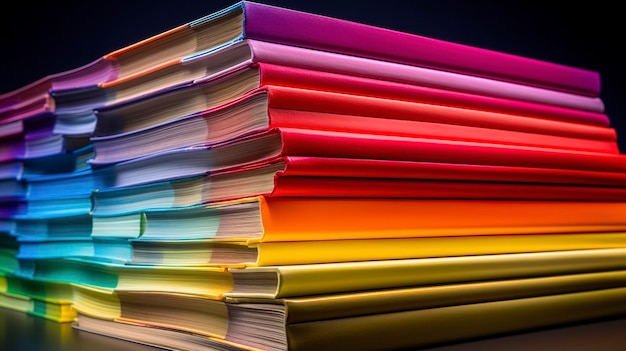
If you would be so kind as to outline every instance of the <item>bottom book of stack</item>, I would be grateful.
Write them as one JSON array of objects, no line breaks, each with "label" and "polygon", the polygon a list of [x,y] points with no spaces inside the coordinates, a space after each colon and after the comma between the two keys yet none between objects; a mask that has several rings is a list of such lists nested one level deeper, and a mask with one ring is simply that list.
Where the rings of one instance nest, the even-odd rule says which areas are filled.
[{"label": "bottom book of stack", "polygon": [[[184,275],[152,275],[131,283],[119,269],[117,282],[108,286],[87,280],[73,282],[74,306],[77,313],[75,327],[81,330],[173,350],[391,350],[412,349],[497,335],[626,314],[626,249],[594,249],[512,254],[315,264],[284,266],[233,268],[225,270],[193,268]],[[213,290],[203,278],[219,276],[221,280]]]}]

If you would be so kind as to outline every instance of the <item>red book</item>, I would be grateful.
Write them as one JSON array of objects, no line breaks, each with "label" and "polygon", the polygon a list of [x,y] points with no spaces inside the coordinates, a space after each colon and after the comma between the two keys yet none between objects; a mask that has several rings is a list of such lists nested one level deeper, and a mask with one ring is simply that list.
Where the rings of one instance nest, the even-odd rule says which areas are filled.
[{"label": "red book", "polygon": [[626,172],[626,155],[522,146],[398,136],[321,130],[288,128],[274,128],[265,131],[234,139],[210,146],[201,146],[170,150],[114,164],[110,167],[97,167],[105,173],[107,188],[128,186],[181,178],[221,171],[246,164],[281,157],[293,156],[348,159],[369,159],[469,165],[478,165],[486,169],[491,166],[502,167],[516,167],[616,173]]},{"label": "red book", "polygon": [[[568,180],[551,181],[547,178],[537,177],[532,182],[528,179],[519,182],[525,170],[520,170],[516,181],[506,177],[496,169],[482,177],[473,177],[468,173],[479,170],[481,166],[365,159],[351,159],[288,156],[275,159],[239,166],[209,174],[199,183],[194,180],[195,184],[202,184],[202,203],[230,200],[261,195],[268,197],[339,197],[435,199],[480,199],[556,201],[561,200],[584,201],[626,201],[626,175],[622,179],[602,180],[615,183],[611,185],[584,184],[566,184]],[[461,171],[457,174],[427,174],[423,171],[447,168],[453,170],[455,166]],[[178,181],[175,186],[178,192],[184,193],[184,181]],[[552,169],[542,169],[565,176],[568,171]],[[468,168],[469,172],[463,172],[463,167]]]},{"label": "red book", "polygon": [[[440,79],[441,86],[436,86],[434,82],[419,82],[419,77],[424,75],[423,72],[416,72],[413,76],[405,74],[403,80],[377,72],[370,73],[370,77],[358,76],[359,72],[351,72],[351,74],[342,74],[342,68],[329,67],[324,70],[302,68],[281,64],[267,63],[272,62],[289,61],[283,57],[270,56],[272,47],[267,43],[253,42],[251,47],[256,50],[253,59],[260,72],[262,85],[278,85],[332,91],[345,91],[354,94],[441,105],[541,118],[604,126],[609,126],[609,118],[603,113],[554,105],[548,103],[525,101],[522,96],[514,97],[491,96],[477,87],[482,82],[474,82],[473,87],[474,91],[450,85],[446,86],[444,81],[461,81],[463,77],[455,76],[446,80]],[[376,63],[383,67],[371,67],[381,69],[386,68],[398,71],[413,69],[408,67],[392,66],[387,62]],[[488,84],[484,81],[482,85],[485,89]],[[514,91],[513,86],[509,86],[509,91]],[[380,78],[376,79],[377,74]]]},{"label": "red book", "polygon": [[[240,99],[214,109],[153,125],[159,118],[159,112],[145,116],[133,115],[137,120],[120,120],[99,115],[101,129],[108,125],[113,129],[126,124],[149,125],[135,131],[92,138],[95,151],[94,165],[120,162],[168,150],[198,145],[211,145],[275,127],[310,129],[446,140],[509,145],[529,146],[542,148],[597,152],[615,154],[619,153],[615,139],[615,130],[611,128],[453,107],[323,91],[276,86],[266,86],[256,90]],[[148,111],[159,111],[153,106],[147,106]],[[196,99],[202,105],[205,99]]]},{"label": "red book", "polygon": [[[601,171],[626,171],[626,155],[554,149],[512,145],[503,145],[465,141],[457,141],[382,135],[361,134],[333,131],[307,130],[287,128],[275,128],[264,133],[268,140],[277,147],[276,152],[285,156],[307,156],[384,159],[410,161],[491,165],[571,169]],[[245,139],[250,141],[259,136],[255,135]]]},{"label": "red book", "polygon": [[93,193],[93,214],[99,216],[178,208],[258,196],[273,197],[318,198],[351,198],[501,200],[574,201],[626,201],[626,173],[520,167],[491,166],[369,159],[296,156],[280,156],[226,168],[200,176],[193,176],[133,186],[104,189]]}]

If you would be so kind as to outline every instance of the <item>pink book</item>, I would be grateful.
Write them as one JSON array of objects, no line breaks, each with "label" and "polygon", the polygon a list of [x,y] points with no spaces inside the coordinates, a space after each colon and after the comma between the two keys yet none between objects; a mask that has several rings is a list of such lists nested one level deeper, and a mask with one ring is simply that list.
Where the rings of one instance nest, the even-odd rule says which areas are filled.
[{"label": "pink book", "polygon": [[188,58],[182,61],[175,60],[131,76],[111,81],[86,89],[75,89],[67,91],[56,91],[54,95],[57,110],[67,112],[90,108],[101,109],[154,95],[191,82],[202,83],[218,79],[226,72],[235,71],[254,64],[270,64],[305,69],[314,72],[323,72],[358,78],[362,82],[354,84],[363,85],[365,81],[391,82],[407,86],[423,88],[418,92],[413,88],[410,95],[431,94],[437,88],[437,95],[473,95],[469,99],[465,96],[463,104],[476,106],[480,109],[494,107],[511,113],[570,120],[593,124],[610,125],[607,116],[603,114],[604,104],[600,98],[573,94],[491,79],[335,53],[254,40],[236,41],[218,49]]},{"label": "pink book", "polygon": [[247,40],[247,44],[243,43],[237,45],[246,45],[250,47],[251,62],[263,62],[343,74],[389,81],[485,96],[514,100],[511,104],[522,107],[527,102],[542,105],[546,105],[545,109],[549,109],[555,106],[595,113],[600,113],[604,111],[604,104],[600,98],[585,96],[488,78],[433,69],[359,57],[265,42],[254,40]]},{"label": "pink book", "polygon": [[49,91],[54,90],[74,89],[80,87],[95,85],[105,81],[114,80],[117,76],[116,62],[100,58],[92,62],[83,66],[70,70],[50,75],[42,78],[32,83],[10,92],[0,95],[0,121],[4,120],[3,116],[15,115],[19,113],[24,114],[26,110],[29,116],[38,112],[44,112],[53,108],[53,102],[50,102]]},{"label": "pink book", "polygon": [[[449,72],[453,72],[470,77],[479,77],[541,88],[545,91],[559,91],[581,96],[599,97],[600,87],[600,78],[597,72],[475,47],[454,43],[344,20],[272,6],[244,1],[107,54],[91,63],[73,70],[49,76],[19,89],[0,96],[0,122],[54,109],[54,101],[46,94],[51,90],[65,90],[80,87],[96,86],[117,79],[127,79],[170,63],[192,60],[197,56],[245,39],[252,39],[298,47]],[[226,32],[220,28],[232,28]]]}]

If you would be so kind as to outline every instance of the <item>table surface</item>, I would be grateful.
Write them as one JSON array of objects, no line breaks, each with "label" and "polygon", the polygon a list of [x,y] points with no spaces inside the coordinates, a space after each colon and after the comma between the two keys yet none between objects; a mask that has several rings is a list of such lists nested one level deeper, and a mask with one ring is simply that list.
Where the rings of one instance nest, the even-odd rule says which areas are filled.
[{"label": "table surface", "polygon": [[[421,351],[493,351],[497,350],[516,351],[552,351],[556,350],[579,351],[626,351],[626,316],[615,319],[610,319],[532,332],[478,340],[457,344],[424,349]],[[0,350],[13,351],[97,351],[104,350],[127,351],[163,351],[161,349],[103,336],[73,329],[70,323],[60,324],[7,309],[0,308]]]}]

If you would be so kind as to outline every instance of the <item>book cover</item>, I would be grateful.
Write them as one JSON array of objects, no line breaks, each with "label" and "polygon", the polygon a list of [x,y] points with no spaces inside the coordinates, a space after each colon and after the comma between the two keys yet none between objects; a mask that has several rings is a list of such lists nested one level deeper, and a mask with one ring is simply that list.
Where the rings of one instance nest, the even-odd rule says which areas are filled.
[{"label": "book cover", "polygon": [[92,204],[89,196],[70,196],[62,197],[39,199],[22,199],[10,201],[4,200],[0,200],[0,217],[5,219],[22,220],[35,220],[87,215],[91,213]]},{"label": "book cover", "polygon": [[289,350],[314,350],[325,349],[348,350],[385,350],[391,348],[399,349],[432,346],[484,337],[491,337],[524,331],[618,316],[624,314],[623,300],[626,287],[590,291],[471,304],[430,309],[359,317],[348,320],[339,319],[326,322],[317,322],[297,324],[288,329]]},{"label": "book cover", "polygon": [[301,265],[235,268],[228,269],[233,279],[233,291],[223,293],[225,297],[246,297],[273,298],[307,296],[332,293],[361,291],[414,286],[437,285],[468,282],[535,277],[624,269],[623,257],[626,253],[624,247],[614,249],[580,250],[528,253],[414,259],[404,260],[371,261]]},{"label": "book cover", "polygon": [[9,274],[7,275],[0,276],[0,280],[4,280],[4,283],[0,285],[4,285],[4,291],[10,293],[44,300],[72,302],[74,294],[72,286],[65,283],[50,281],[43,281],[31,279],[24,277]]}]

